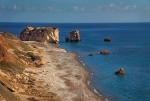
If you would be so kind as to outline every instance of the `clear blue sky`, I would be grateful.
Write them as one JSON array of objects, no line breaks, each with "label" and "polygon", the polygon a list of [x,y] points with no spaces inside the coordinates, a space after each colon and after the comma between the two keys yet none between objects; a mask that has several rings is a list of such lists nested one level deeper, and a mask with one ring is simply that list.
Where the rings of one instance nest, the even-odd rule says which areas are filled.
[{"label": "clear blue sky", "polygon": [[126,22],[150,22],[150,0],[0,0],[0,22],[77,22]]}]

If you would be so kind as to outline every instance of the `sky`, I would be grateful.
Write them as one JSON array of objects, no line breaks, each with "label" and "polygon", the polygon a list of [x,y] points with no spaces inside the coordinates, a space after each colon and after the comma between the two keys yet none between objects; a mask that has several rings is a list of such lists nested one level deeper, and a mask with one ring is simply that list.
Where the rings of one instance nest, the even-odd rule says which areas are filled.
[{"label": "sky", "polygon": [[67,22],[74,23],[89,23],[110,22],[150,22],[150,0],[0,0],[0,22],[52,22],[56,23],[63,22],[69,23]]}]

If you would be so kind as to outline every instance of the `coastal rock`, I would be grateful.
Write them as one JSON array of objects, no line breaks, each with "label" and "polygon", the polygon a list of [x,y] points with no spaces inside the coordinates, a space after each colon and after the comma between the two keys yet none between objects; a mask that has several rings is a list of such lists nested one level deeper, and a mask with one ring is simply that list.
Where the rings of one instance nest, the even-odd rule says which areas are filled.
[{"label": "coastal rock", "polygon": [[124,68],[120,68],[114,73],[117,75],[124,75],[125,73],[125,72]]},{"label": "coastal rock", "polygon": [[34,41],[43,42],[58,43],[59,39],[59,32],[58,28],[50,27],[34,27],[36,28],[30,27],[25,28],[23,31],[22,31],[20,35],[20,39],[23,41]]},{"label": "coastal rock", "polygon": [[89,54],[87,55],[89,56],[93,56],[93,54],[91,53]]},{"label": "coastal rock", "polygon": [[109,55],[111,52],[109,50],[105,49],[101,50],[97,53],[100,54],[105,55]]},{"label": "coastal rock", "polygon": [[70,32],[68,37],[66,37],[66,42],[76,42],[80,41],[80,34],[79,30],[74,30],[76,31],[72,31]]},{"label": "coastal rock", "polygon": [[111,37],[106,37],[105,39],[104,37],[104,42],[111,42],[112,41]]}]

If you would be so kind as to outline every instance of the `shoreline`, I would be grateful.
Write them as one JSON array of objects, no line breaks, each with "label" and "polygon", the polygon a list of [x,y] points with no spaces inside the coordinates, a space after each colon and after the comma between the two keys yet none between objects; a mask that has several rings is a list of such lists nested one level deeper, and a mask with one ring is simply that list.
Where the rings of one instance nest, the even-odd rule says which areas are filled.
[{"label": "shoreline", "polygon": [[[32,50],[33,54],[36,54],[36,56],[40,56],[42,65],[38,67],[33,65],[28,67],[24,68],[22,72],[18,73],[13,76],[9,77],[9,75],[7,75],[8,80],[5,80],[5,78],[1,78],[4,83],[7,84],[5,88],[8,89],[4,94],[4,95],[0,96],[0,100],[7,101],[11,101],[11,98],[2,99],[10,93],[11,93],[15,100],[16,97],[18,99],[15,101],[68,101],[106,101],[104,97],[97,92],[95,88],[91,86],[91,84],[90,80],[92,75],[91,73],[86,67],[79,59],[78,55],[75,53],[69,52],[64,49],[53,45],[53,44],[46,43],[41,43],[33,41],[24,41],[24,43],[28,44],[28,45],[33,47],[34,49]],[[9,84],[9,79],[11,84]],[[13,92],[10,91],[12,90]]]},{"label": "shoreline", "polygon": [[[46,64],[46,67],[44,71],[47,71],[43,73],[44,74],[48,76],[53,76],[52,78],[50,79],[54,79],[53,83],[45,78],[44,79],[42,73],[41,74],[42,76],[40,77],[39,75],[39,78],[43,79],[43,80],[46,84],[47,85],[52,85],[49,83],[52,83],[53,87],[50,87],[55,89],[51,90],[58,95],[60,97],[61,101],[106,101],[104,97],[97,92],[95,91],[97,90],[90,85],[91,73],[79,59],[78,55],[76,53],[68,52],[66,49],[58,47],[53,46],[53,44],[48,44],[45,46],[41,46],[36,42],[26,42],[32,45],[33,44],[38,47],[42,48],[45,52],[45,56],[48,61],[46,61],[50,64]],[[51,64],[51,67],[54,67],[52,70],[52,68],[48,68]],[[40,68],[42,69],[39,71],[43,70],[41,66]],[[58,71],[57,69],[53,69],[56,68],[58,68]],[[58,90],[61,89],[62,89],[62,91]],[[50,73],[51,71],[52,73],[52,74]],[[60,84],[59,82],[60,82],[62,83]],[[65,84],[63,84],[64,81]],[[52,60],[53,62],[50,61]],[[60,81],[62,81],[63,79],[63,82]],[[52,75],[56,75],[54,76]],[[65,96],[67,97],[64,97]],[[71,100],[68,100],[69,99]]]},{"label": "shoreline", "polygon": [[67,53],[71,53],[75,55],[74,58],[74,59],[80,63],[81,67],[85,73],[85,83],[88,89],[93,93],[94,93],[95,96],[100,97],[101,101],[109,101],[104,95],[100,94],[101,93],[97,91],[97,89],[92,86],[91,83],[92,74],[93,74],[91,70],[89,70],[87,65],[82,61],[79,54],[78,53],[69,51],[66,49],[58,46],[57,48],[64,49]]},{"label": "shoreline", "polygon": [[[91,84],[92,74],[93,74],[91,70],[89,70],[87,65],[80,59],[80,55],[76,54],[78,53],[73,53],[76,55],[75,59],[79,62],[84,70],[87,74],[87,78],[85,78],[86,80],[86,82],[85,82],[89,90],[92,90],[90,91],[94,93],[94,94],[102,99],[102,101],[109,101],[106,97],[101,94],[100,95],[100,91],[99,93],[96,88],[94,88]],[[72,53],[72,52],[71,51],[71,53]]]}]

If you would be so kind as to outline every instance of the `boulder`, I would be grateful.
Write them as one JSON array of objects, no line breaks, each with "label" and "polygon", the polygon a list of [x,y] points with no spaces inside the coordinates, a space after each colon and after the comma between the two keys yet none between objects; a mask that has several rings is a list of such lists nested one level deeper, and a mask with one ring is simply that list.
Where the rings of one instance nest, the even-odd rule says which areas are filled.
[{"label": "boulder", "polygon": [[120,68],[114,73],[117,75],[124,75],[125,73],[125,72],[124,68]]},{"label": "boulder", "polygon": [[58,28],[50,27],[34,27],[36,28],[32,27],[28,27],[26,28],[22,31],[20,35],[20,39],[23,41],[34,41],[43,42],[58,43],[59,39],[59,29]]},{"label": "boulder", "polygon": [[104,42],[111,42],[112,41],[111,37],[106,37],[105,39],[104,37]]},{"label": "boulder", "polygon": [[105,49],[101,50],[97,53],[100,54],[105,55],[109,55],[111,52],[109,50]]},{"label": "boulder", "polygon": [[70,32],[68,37],[66,37],[66,42],[76,42],[80,41],[80,34],[79,30],[74,30],[76,31],[72,31]]}]

